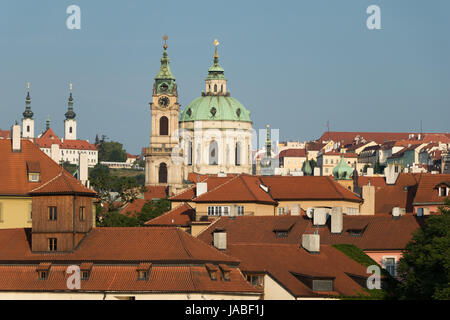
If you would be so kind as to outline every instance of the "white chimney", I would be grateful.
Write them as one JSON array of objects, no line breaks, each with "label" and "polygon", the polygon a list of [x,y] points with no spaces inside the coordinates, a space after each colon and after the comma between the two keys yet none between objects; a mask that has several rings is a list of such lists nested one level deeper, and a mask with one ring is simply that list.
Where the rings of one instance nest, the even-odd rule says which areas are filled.
[{"label": "white chimney", "polygon": [[369,167],[370,168],[367,168],[366,176],[372,177],[374,172],[373,168]]},{"label": "white chimney", "polygon": [[59,164],[61,158],[60,155],[60,151],[59,144],[52,144],[51,146],[51,150],[50,154],[52,159],[53,160],[57,163]]},{"label": "white chimney", "polygon": [[319,253],[320,251],[320,235],[318,234],[303,234],[302,237],[302,247],[306,250],[311,253]]},{"label": "white chimney", "polygon": [[226,250],[227,246],[227,235],[225,230],[223,229],[215,229],[213,233],[213,244],[217,249],[222,250]]},{"label": "white chimney", "polygon": [[314,176],[321,176],[321,169],[319,167],[315,167],[314,170]]},{"label": "white chimney", "polygon": [[196,185],[196,195],[197,197],[207,192],[207,183],[205,182],[198,182]]},{"label": "white chimney", "polygon": [[386,184],[391,185],[396,183],[397,177],[398,179],[400,169],[393,164],[389,164],[384,170],[384,172],[386,180]]},{"label": "white chimney", "polygon": [[229,215],[230,217],[234,217],[238,216],[238,205],[234,204],[233,204],[230,209],[230,213]]},{"label": "white chimney", "polygon": [[78,177],[82,184],[88,187],[88,182],[89,184],[88,177],[88,154],[84,152],[79,154],[79,168]]},{"label": "white chimney", "polygon": [[327,208],[316,208],[314,209],[313,218],[313,225],[318,226],[323,226],[326,224],[328,212],[330,210]]},{"label": "white chimney", "polygon": [[12,151],[15,152],[20,152],[21,150],[21,129],[20,125],[16,123],[12,128],[12,132],[11,136],[12,138]]},{"label": "white chimney", "polygon": [[300,215],[300,213],[301,209],[300,204],[293,204],[291,207],[291,214],[292,216],[296,216]]},{"label": "white chimney", "polygon": [[343,218],[342,207],[334,207],[332,208],[331,217],[331,233],[342,233],[343,229]]}]

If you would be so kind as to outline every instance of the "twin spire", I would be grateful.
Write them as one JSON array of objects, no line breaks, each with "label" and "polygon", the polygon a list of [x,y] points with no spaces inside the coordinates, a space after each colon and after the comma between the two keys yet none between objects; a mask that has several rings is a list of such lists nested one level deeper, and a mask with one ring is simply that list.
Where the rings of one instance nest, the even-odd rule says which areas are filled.
[{"label": "twin spire", "polygon": [[[25,110],[23,114],[24,119],[32,119],[32,118],[34,114],[32,110],[31,109],[31,105],[30,86],[30,82],[28,82],[27,85],[27,92],[26,101],[25,99],[26,106]],[[72,84],[71,82],[69,87],[70,93],[70,95],[68,101],[68,110],[65,114],[66,119],[74,119],[76,115],[76,114],[73,110],[73,103],[72,88]],[[47,130],[50,122],[48,117],[46,124]]]}]

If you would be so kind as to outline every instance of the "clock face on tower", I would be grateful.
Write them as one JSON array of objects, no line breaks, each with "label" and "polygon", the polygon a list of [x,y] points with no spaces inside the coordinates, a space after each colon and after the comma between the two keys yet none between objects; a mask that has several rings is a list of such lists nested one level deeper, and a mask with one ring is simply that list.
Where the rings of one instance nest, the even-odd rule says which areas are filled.
[{"label": "clock face on tower", "polygon": [[163,96],[159,98],[158,102],[161,107],[167,107],[169,104],[169,98],[167,96]]}]

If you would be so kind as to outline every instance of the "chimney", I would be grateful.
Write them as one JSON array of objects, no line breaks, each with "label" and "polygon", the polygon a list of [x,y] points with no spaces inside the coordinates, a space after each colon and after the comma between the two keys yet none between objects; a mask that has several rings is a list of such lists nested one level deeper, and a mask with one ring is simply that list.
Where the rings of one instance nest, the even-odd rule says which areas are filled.
[{"label": "chimney", "polygon": [[227,237],[226,230],[222,228],[216,228],[213,233],[213,244],[217,249],[222,250],[226,250],[227,246]]},{"label": "chimney", "polygon": [[371,177],[373,176],[374,169],[370,167],[368,168],[367,169],[366,176]]},{"label": "chimney", "polygon": [[207,192],[207,183],[205,182],[197,182],[196,187],[196,197],[197,197]]},{"label": "chimney", "polygon": [[21,129],[20,125],[16,122],[16,123],[12,128],[12,132],[11,136],[12,140],[12,151],[15,152],[20,152],[21,150]]},{"label": "chimney", "polygon": [[59,164],[61,157],[60,158],[60,153],[59,144],[52,144],[51,146],[51,150],[50,154],[52,159],[53,160],[57,163]]},{"label": "chimney", "polygon": [[397,179],[399,175],[399,168],[395,166],[395,165],[391,163],[384,169],[384,172],[386,180],[386,184],[390,185],[395,184]]},{"label": "chimney", "polygon": [[236,218],[234,217],[238,216],[238,205],[234,204],[232,204],[230,210],[230,215],[229,213],[230,218]]},{"label": "chimney", "polygon": [[362,194],[363,202],[360,210],[361,214],[375,215],[375,186],[371,185],[365,185],[363,186],[362,187]]},{"label": "chimney", "polygon": [[310,253],[320,253],[320,235],[318,234],[303,234],[302,237],[302,247]]},{"label": "chimney", "polygon": [[392,213],[393,219],[400,219],[402,215],[404,215],[406,212],[405,208],[395,207],[392,209]]},{"label": "chimney", "polygon": [[321,169],[319,167],[315,167],[314,170],[314,176],[321,176]]},{"label": "chimney", "polygon": [[79,154],[79,168],[78,177],[81,182],[84,186],[89,187],[88,172],[88,154],[84,152]]},{"label": "chimney", "polygon": [[343,229],[343,218],[342,207],[333,207],[331,213],[331,233],[339,234],[342,233]]},{"label": "chimney", "polygon": [[300,204],[293,204],[291,207],[291,214],[292,216],[296,216],[300,215],[300,213],[301,209]]},{"label": "chimney", "polygon": [[313,225],[318,226],[323,226],[326,224],[328,212],[329,209],[327,208],[316,208],[314,209],[313,218]]}]

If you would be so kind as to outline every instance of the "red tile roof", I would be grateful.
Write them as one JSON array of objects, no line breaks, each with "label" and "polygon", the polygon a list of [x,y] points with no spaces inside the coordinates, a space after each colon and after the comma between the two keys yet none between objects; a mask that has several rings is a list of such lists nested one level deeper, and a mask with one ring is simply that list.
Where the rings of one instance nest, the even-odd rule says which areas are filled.
[{"label": "red tile roof", "polygon": [[239,260],[223,253],[182,231],[176,228],[162,227],[120,227],[108,228],[93,228],[80,243],[74,252],[64,253],[32,253],[30,246],[30,238],[31,229],[6,229],[0,230],[0,243],[4,244],[0,250],[0,264],[4,261],[34,261],[45,262],[54,261],[109,262],[117,262],[134,261],[158,263],[169,263],[178,264],[211,262],[212,263],[224,263],[232,265],[239,265]]},{"label": "red tile roof", "polygon": [[194,219],[195,211],[193,208],[186,203],[183,203],[178,205],[169,211],[153,219],[146,222],[145,225],[154,226],[188,226],[193,219]]},{"label": "red tile roof", "polygon": [[49,128],[38,138],[34,139],[36,145],[40,148],[51,148],[51,144],[58,144],[61,149],[66,149],[87,150],[97,150],[96,146],[90,143],[86,140],[62,140],[55,134],[51,128]]},{"label": "red tile roof", "polygon": [[167,194],[166,187],[162,186],[146,186],[147,191],[144,192],[144,199],[150,201],[154,199],[162,199],[167,198]]},{"label": "red tile roof", "polygon": [[147,201],[147,200],[142,199],[138,198],[132,202],[125,204],[125,206],[120,209],[120,213],[129,216],[136,216],[137,213],[141,212],[143,207]]},{"label": "red tile roof", "polygon": [[277,203],[272,198],[269,193],[261,188],[261,181],[258,176],[243,175],[239,175],[214,188],[210,189],[205,193],[193,199],[194,202],[249,202],[273,204]]},{"label": "red tile roof", "polygon": [[[21,140],[21,152],[11,152],[11,139],[0,139],[0,154],[2,155],[0,158],[0,195],[27,195],[30,191],[39,187],[53,179],[61,173],[62,168],[43,152],[30,141],[26,139]],[[28,178],[27,165],[29,162],[39,163],[40,171],[40,182],[29,182]]]},{"label": "red tile roof", "polygon": [[[212,234],[215,229],[225,229],[227,233],[227,245],[240,244],[266,243],[277,244],[301,244],[302,235],[317,231],[320,236],[321,244],[327,245],[344,243],[353,244],[363,250],[390,250],[401,251],[412,238],[412,233],[420,227],[425,219],[410,215],[405,215],[398,219],[394,219],[388,213],[383,215],[361,216],[343,215],[343,232],[339,234],[331,234],[329,218],[326,226],[319,228],[313,225],[311,219],[304,216],[240,216],[233,219],[226,217],[221,217],[199,234],[198,238],[208,244],[212,244],[213,238]],[[277,237],[275,231],[281,223],[293,225],[286,237]],[[362,229],[366,227],[361,236],[355,236],[350,234],[349,230]]]},{"label": "red tile roof", "polygon": [[281,151],[278,156],[279,158],[290,157],[306,157],[306,149],[284,149],[286,150]]},{"label": "red tile roof", "polygon": [[[318,254],[311,254],[302,248],[297,244],[292,245],[286,244],[263,244],[255,243],[253,244],[237,244],[229,246],[228,252],[242,260],[241,268],[244,272],[267,273],[273,278],[292,295],[296,297],[333,296],[339,295],[354,296],[361,294],[365,294],[363,288],[354,280],[348,274],[353,274],[367,279],[366,268],[348,257],[341,252],[329,246],[323,245],[320,248],[321,252]],[[334,279],[333,288],[334,292],[316,292],[304,282],[294,275],[299,274],[314,278],[322,278],[324,277]]]},{"label": "red tile roof", "polygon": [[370,185],[377,187],[385,187],[386,185],[385,178],[381,176],[358,176],[358,185],[361,187],[370,183]]},{"label": "red tile roof", "polygon": [[[209,176],[199,175],[200,182],[207,182],[208,184],[208,190],[211,190],[236,176],[228,175],[225,177]],[[174,201],[190,202],[196,195],[196,185],[194,184],[193,186],[175,195],[170,197],[169,200]],[[195,180],[196,184],[197,180]]]},{"label": "red tile roof", "polygon": [[418,184],[417,191],[414,200],[414,205],[421,204],[443,204],[445,200],[446,196],[439,196],[437,187],[441,184],[445,184],[450,188],[450,174],[422,174],[420,180]]},{"label": "red tile roof", "polygon": [[375,190],[375,213],[390,213],[394,207],[405,208],[407,213],[413,213],[413,208],[412,204],[416,191],[418,182],[420,178],[420,174],[406,173],[400,173],[395,184],[393,185],[388,185],[379,187],[377,186]]},{"label": "red tile roof", "polygon": [[324,154],[324,155],[337,156],[344,156],[344,158],[358,158],[358,155],[355,153],[343,153],[336,151],[330,151],[325,153]]},{"label": "red tile roof", "polygon": [[[338,142],[344,141],[344,144],[350,144],[354,141],[357,136],[368,141],[374,141],[379,144],[381,144],[387,141],[401,140],[405,140],[409,139],[410,134],[414,134],[414,137],[416,140],[419,133],[383,132],[337,132],[329,131],[331,132],[326,132],[317,140],[321,141],[325,141],[332,140]],[[450,134],[446,133],[422,133],[423,138],[426,142],[433,141],[438,141],[442,138],[450,139]]]},{"label": "red tile roof", "polygon": [[62,167],[60,173],[52,179],[30,191],[29,195],[39,195],[62,194],[74,194],[90,196],[94,197],[98,194],[94,191],[85,187],[80,181],[76,179],[66,171]]},{"label": "red tile roof", "polygon": [[273,198],[278,201],[285,200],[342,200],[360,202],[361,200],[358,196],[335,181],[332,177],[324,176],[261,176],[261,182],[270,188],[269,192]]},{"label": "red tile roof", "polygon": [[8,130],[1,130],[0,128],[0,139],[10,139],[11,137],[11,132]]}]

